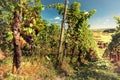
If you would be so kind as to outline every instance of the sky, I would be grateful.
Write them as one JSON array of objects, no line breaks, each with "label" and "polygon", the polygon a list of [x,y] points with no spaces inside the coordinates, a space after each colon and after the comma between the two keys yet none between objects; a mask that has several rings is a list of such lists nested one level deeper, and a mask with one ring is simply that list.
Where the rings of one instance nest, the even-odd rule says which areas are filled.
[{"label": "sky", "polygon": [[[83,10],[89,11],[95,9],[96,9],[97,12],[92,16],[88,22],[91,26],[91,28],[95,29],[98,28],[115,28],[116,26],[116,25],[115,21],[113,17],[116,16],[120,16],[120,0],[69,0],[69,5],[73,2],[80,2],[81,4],[81,5],[80,9]],[[57,13],[59,12],[55,9],[44,9],[42,12],[42,18],[46,20],[48,20],[52,23],[56,23],[60,24],[62,19],[62,16]],[[59,3],[57,2],[62,3],[63,3],[66,1],[64,0],[41,0],[41,1],[44,5],[45,6],[52,4]]]}]

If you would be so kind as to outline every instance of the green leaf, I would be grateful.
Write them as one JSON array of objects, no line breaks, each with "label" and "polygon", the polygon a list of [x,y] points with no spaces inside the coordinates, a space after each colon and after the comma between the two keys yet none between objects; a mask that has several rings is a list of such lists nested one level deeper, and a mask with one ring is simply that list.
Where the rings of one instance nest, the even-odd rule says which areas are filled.
[{"label": "green leaf", "polygon": [[30,23],[30,27],[33,27],[33,25],[34,24]]}]

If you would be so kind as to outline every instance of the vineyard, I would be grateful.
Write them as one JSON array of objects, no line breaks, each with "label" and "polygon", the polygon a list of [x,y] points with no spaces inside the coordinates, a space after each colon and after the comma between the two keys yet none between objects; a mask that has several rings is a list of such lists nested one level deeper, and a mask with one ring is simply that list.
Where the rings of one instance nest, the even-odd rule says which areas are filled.
[{"label": "vineyard", "polygon": [[[120,28],[120,17],[115,15],[114,19],[116,22],[117,28],[95,29],[90,29],[91,24],[87,24],[91,17],[95,15],[97,10],[94,9],[89,11],[83,10],[81,8],[82,4],[79,2],[73,2],[66,0],[62,3],[58,2],[53,4],[48,5],[44,5],[42,0],[1,0],[0,3],[0,40],[0,80],[120,80],[120,62],[119,64],[120,58],[120,50],[119,52],[120,46],[119,42]],[[41,13],[48,10],[55,10],[57,15],[59,15],[63,18],[56,17],[55,20],[60,20],[60,23],[52,22],[48,21],[51,19],[43,19],[44,15],[46,15]],[[52,16],[55,14],[48,13],[50,14],[46,16]]]}]

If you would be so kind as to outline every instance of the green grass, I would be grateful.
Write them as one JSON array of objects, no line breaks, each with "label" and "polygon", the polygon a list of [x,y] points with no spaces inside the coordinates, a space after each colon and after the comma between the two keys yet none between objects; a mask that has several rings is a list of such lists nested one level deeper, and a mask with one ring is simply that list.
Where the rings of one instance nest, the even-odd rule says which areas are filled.
[{"label": "green grass", "polygon": [[38,57],[34,56],[30,57],[30,56],[28,57],[23,57],[21,70],[20,70],[19,74],[12,74],[12,57],[6,58],[2,61],[1,60],[0,66],[1,64],[0,69],[0,70],[2,69],[4,73],[4,76],[5,80],[31,80],[40,79],[44,80],[53,79],[57,74],[55,69],[54,68],[53,64],[44,57],[40,58],[42,57],[36,56]]},{"label": "green grass", "polygon": [[74,73],[72,76],[67,76],[66,80],[120,80],[120,77],[115,73],[113,73],[113,69],[115,69],[111,66],[113,65],[108,61],[103,59],[100,59],[96,62],[91,62],[88,64],[84,66],[79,67],[79,66],[74,67],[75,72]]},{"label": "green grass", "polygon": [[11,64],[12,65],[11,61],[12,63],[12,58],[7,58],[1,62],[1,67],[5,68],[9,65],[10,66],[6,68],[10,69],[4,73],[5,80],[38,80],[36,79],[41,80],[58,80],[56,79],[65,80],[119,80],[119,78],[116,73],[113,73],[113,67],[111,63],[110,65],[110,62],[106,60],[102,59],[100,59],[96,62],[90,62],[87,64],[83,66],[78,66],[74,64],[73,66],[73,64],[69,64],[69,58],[66,58],[61,67],[61,70],[60,68],[58,69],[55,68],[54,62],[49,61],[45,58],[47,57],[32,56],[30,57],[23,57],[22,67],[21,70],[20,74],[12,74],[11,70],[12,68]]}]

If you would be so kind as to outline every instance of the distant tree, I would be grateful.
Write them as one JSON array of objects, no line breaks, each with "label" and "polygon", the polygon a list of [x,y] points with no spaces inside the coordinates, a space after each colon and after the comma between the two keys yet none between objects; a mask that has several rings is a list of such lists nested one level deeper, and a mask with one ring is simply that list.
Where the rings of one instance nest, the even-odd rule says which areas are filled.
[{"label": "distant tree", "polygon": [[50,54],[54,54],[57,53],[58,49],[59,38],[60,34],[60,26],[57,24],[49,24],[46,20],[44,26],[43,30],[40,30],[40,31],[34,40],[33,44],[31,45],[35,47],[34,49],[36,49],[32,52],[34,53],[38,54],[36,55],[45,56]]},{"label": "distant tree", "polygon": [[57,24],[51,24],[49,27],[49,37],[48,38],[50,42],[48,43],[50,43],[50,47],[53,49],[52,52],[53,53],[58,52],[56,51],[59,51],[54,49],[58,48],[59,44],[58,46],[60,34],[60,26]]}]

